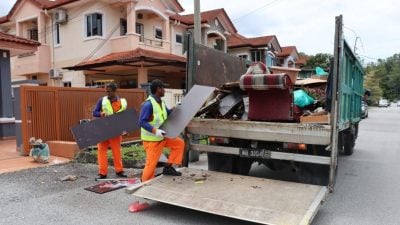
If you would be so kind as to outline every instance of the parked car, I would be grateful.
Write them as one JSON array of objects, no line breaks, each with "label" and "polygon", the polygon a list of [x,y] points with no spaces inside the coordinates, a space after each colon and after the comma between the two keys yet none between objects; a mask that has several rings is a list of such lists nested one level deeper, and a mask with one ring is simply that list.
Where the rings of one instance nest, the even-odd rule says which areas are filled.
[{"label": "parked car", "polygon": [[379,99],[378,107],[388,107],[389,105],[389,101],[385,99],[381,99],[380,101]]},{"label": "parked car", "polygon": [[362,101],[361,110],[361,118],[363,118],[363,119],[368,117],[368,104],[364,101]]}]

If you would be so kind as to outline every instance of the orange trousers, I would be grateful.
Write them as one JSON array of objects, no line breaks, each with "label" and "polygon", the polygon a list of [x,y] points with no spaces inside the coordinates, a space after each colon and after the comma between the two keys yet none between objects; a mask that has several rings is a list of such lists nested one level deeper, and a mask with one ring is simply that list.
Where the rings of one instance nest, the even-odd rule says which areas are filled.
[{"label": "orange trousers", "polygon": [[107,155],[108,147],[110,146],[112,150],[114,165],[115,171],[116,173],[121,172],[123,171],[123,167],[121,155],[121,145],[122,137],[118,136],[110,139],[100,143],[97,145],[98,149],[98,158],[99,170],[99,174],[106,175],[107,175],[108,171],[108,160]]},{"label": "orange trousers", "polygon": [[146,161],[142,176],[142,182],[152,179],[155,175],[155,170],[159,159],[161,155],[164,147],[171,149],[168,161],[169,164],[181,165],[183,157],[184,149],[184,145],[185,147],[184,141],[178,137],[173,139],[167,138],[159,142],[143,141],[143,146],[146,152]]}]

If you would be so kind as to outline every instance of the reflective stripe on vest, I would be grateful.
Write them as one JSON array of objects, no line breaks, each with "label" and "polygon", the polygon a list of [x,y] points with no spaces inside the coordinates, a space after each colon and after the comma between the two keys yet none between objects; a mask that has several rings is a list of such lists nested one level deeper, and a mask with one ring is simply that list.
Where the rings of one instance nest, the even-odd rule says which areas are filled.
[{"label": "reflective stripe on vest", "polygon": [[[102,112],[104,112],[106,116],[110,116],[110,115],[114,114],[114,111],[111,103],[107,96],[104,96],[102,100]],[[125,98],[119,98],[118,101],[120,101],[121,108],[115,113],[121,112],[125,110],[126,110],[127,106],[127,102]]]},{"label": "reflective stripe on vest", "polygon": [[[149,96],[146,101],[150,101],[152,105],[153,113],[153,120],[148,123],[155,128],[159,128],[166,119],[168,115],[167,112],[165,103],[162,99],[161,103],[161,107],[160,104],[151,96]],[[158,137],[154,134],[153,133],[148,131],[143,128],[141,128],[141,139],[144,141],[160,141],[164,139],[162,137]]]}]

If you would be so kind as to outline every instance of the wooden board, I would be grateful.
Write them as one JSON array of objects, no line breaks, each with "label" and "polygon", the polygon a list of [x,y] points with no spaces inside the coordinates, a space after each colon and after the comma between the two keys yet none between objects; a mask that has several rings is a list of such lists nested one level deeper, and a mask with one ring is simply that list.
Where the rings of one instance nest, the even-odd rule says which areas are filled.
[{"label": "wooden board", "polygon": [[203,105],[210,95],[214,92],[215,88],[211,87],[198,85],[194,85],[183,99],[182,104],[177,106],[162,125],[159,129],[166,131],[166,137],[170,138],[174,138],[180,135],[180,134],[186,127],[196,114]]},{"label": "wooden board", "polygon": [[[326,187],[282,181],[223,173],[184,168],[180,171],[183,173],[182,177],[176,177],[166,176],[150,181],[132,193],[136,196],[159,201],[165,203],[238,219],[265,224],[310,224],[319,207],[324,200],[328,192]],[[202,181],[197,181],[201,178],[206,178]]]},{"label": "wooden board", "polygon": [[98,143],[120,135],[125,131],[129,133],[135,131],[140,127],[139,125],[137,112],[132,107],[122,112],[106,117],[93,120],[86,123],[80,124],[75,126],[71,128],[73,135],[80,149],[86,148],[90,146],[96,145]]}]

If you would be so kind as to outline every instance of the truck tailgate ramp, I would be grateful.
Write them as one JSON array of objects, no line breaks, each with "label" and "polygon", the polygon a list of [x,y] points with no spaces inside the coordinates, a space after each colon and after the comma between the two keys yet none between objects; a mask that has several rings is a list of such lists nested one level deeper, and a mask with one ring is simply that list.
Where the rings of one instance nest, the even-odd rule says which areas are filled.
[{"label": "truck tailgate ramp", "polygon": [[133,195],[169,204],[201,211],[219,215],[243,220],[265,224],[288,225],[295,224],[310,224],[312,220],[326,196],[328,192],[326,187],[320,186],[260,178],[187,168],[183,168],[181,177],[164,176],[154,179],[135,191]]}]

